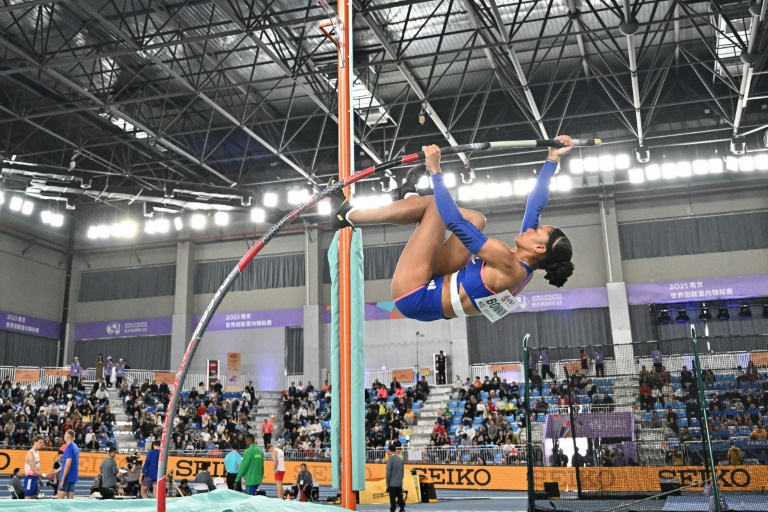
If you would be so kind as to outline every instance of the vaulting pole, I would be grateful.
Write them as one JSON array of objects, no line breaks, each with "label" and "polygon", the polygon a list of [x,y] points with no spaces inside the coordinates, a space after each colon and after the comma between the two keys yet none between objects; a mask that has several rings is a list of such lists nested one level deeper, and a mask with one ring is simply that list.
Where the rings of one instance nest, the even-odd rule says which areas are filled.
[{"label": "vaulting pole", "polygon": [[[356,510],[356,497],[353,490],[352,425],[351,410],[352,393],[351,352],[351,299],[350,256],[352,231],[349,227],[340,231],[339,247],[340,361],[340,384],[341,444],[341,507],[350,510]],[[345,180],[351,174],[353,158],[353,145],[351,95],[352,11],[351,0],[344,0],[337,5],[339,21],[337,75],[339,132],[339,181]]]}]

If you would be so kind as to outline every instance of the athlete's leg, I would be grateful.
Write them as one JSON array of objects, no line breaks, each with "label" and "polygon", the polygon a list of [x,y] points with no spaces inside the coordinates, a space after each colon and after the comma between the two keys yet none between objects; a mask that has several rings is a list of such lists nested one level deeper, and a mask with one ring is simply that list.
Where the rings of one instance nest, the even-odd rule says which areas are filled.
[{"label": "athlete's leg", "polygon": [[[427,201],[420,201],[428,198],[414,197],[392,203],[392,205],[376,210],[382,210],[399,204],[417,201],[427,203],[418,225],[402,252],[392,279],[392,295],[395,299],[409,293],[415,289],[428,283],[432,276],[444,242],[446,227],[441,218],[433,200]],[[351,221],[355,222],[357,212],[353,212]]]},{"label": "athlete's leg", "polygon": [[363,210],[353,210],[346,218],[355,226],[377,224],[388,224],[407,225],[420,222],[426,210],[430,203],[434,203],[434,198],[431,196],[412,196],[402,200],[395,201],[388,205],[373,209]]}]

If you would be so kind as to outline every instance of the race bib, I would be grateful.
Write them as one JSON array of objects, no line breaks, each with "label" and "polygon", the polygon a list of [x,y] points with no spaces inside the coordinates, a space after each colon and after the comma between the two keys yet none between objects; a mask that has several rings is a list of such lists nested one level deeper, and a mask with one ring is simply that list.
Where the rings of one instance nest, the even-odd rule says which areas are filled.
[{"label": "race bib", "polygon": [[520,301],[508,290],[502,292],[485,298],[475,300],[475,304],[480,312],[493,323],[516,309],[520,305]]}]

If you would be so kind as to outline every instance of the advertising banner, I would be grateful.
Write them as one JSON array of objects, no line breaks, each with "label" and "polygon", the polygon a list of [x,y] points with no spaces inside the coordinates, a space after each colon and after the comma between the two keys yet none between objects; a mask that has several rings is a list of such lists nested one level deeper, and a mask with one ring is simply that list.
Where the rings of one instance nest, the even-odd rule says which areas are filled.
[{"label": "advertising banner", "polygon": [[[282,327],[296,327],[303,326],[303,311],[300,307],[291,309],[266,310],[247,312],[225,313],[214,314],[207,329],[209,331],[222,331]],[[201,315],[196,315],[193,319],[194,325],[199,322]]]},{"label": "advertising banner", "polygon": [[401,383],[409,383],[414,381],[414,369],[401,369],[399,370],[392,370],[392,377]]},{"label": "advertising banner", "polygon": [[[631,482],[633,490],[640,492],[660,492],[659,479],[676,478],[685,486],[707,479],[704,467],[688,466],[628,466],[611,468],[581,468],[582,488],[586,491],[607,491],[626,492],[627,482]],[[413,464],[405,463],[406,472],[413,470],[432,479],[437,489],[476,489],[522,491],[527,489],[526,466],[478,466],[459,464],[448,465],[434,464]],[[717,473],[721,491],[761,492],[768,478],[768,465],[745,465],[741,466],[718,466]],[[193,479],[202,469],[203,462],[212,464],[209,470],[213,478],[226,476],[223,458],[215,458],[184,456],[169,456],[168,469],[177,480],[182,478]],[[537,481],[559,481],[561,488],[576,488],[575,468],[537,467],[534,474]],[[107,455],[102,452],[80,452],[79,475],[91,479],[99,473],[101,463]],[[2,449],[0,453],[0,474],[8,474],[16,467],[23,467],[27,450]],[[322,486],[331,486],[331,466],[329,462],[305,462],[315,481]],[[386,474],[386,463],[369,463],[365,465],[366,481],[385,479]],[[286,472],[284,482],[293,485],[300,470],[300,461],[285,461]],[[40,450],[40,463],[42,471],[47,474],[51,471],[55,456],[55,450]],[[264,484],[274,484],[273,462],[268,459],[265,463]],[[118,454],[116,460],[119,468],[124,466],[126,454]],[[701,487],[689,487],[687,491],[701,493]],[[145,455],[140,453],[140,460],[144,461]]]},{"label": "advertising banner", "polygon": [[15,382],[20,382],[24,383],[29,382],[40,382],[40,369],[16,369],[14,378]]},{"label": "advertising banner", "polygon": [[154,371],[153,375],[158,384],[166,383],[170,387],[174,386],[176,374],[171,372],[160,372]]},{"label": "advertising banner", "polygon": [[[390,501],[389,495],[387,490],[386,479],[379,480],[366,480],[365,484],[365,489],[359,492],[359,504],[364,505],[376,504],[389,505]],[[403,497],[405,502],[413,504],[420,502],[420,494],[417,489],[418,476],[414,475],[406,474],[403,479]]]},{"label": "advertising banner", "polygon": [[118,320],[76,324],[75,329],[75,339],[80,340],[113,338],[143,336],[158,335],[170,335],[172,331],[172,317],[160,317],[158,318],[137,319],[129,320]]},{"label": "advertising banner", "polygon": [[768,294],[768,274],[758,275],[686,280],[667,282],[632,284],[627,285],[628,304],[649,304],[671,302],[680,302],[710,300],[724,300],[751,297],[759,297]]},{"label": "advertising banner", "polygon": [[208,376],[208,389],[212,390],[214,384],[216,384],[219,380],[219,361],[208,359],[206,365]]},{"label": "advertising banner", "polygon": [[519,371],[519,363],[507,363],[505,364],[491,364],[490,367],[491,372]]},{"label": "advertising banner", "polygon": [[225,386],[228,391],[241,391],[242,389],[240,384],[241,368],[241,352],[229,352],[227,355],[227,382]]},{"label": "advertising banner", "polygon": [[5,311],[0,311],[0,319],[2,319],[2,323],[0,323],[0,329],[52,339],[59,339],[61,330],[59,322],[52,321]]}]

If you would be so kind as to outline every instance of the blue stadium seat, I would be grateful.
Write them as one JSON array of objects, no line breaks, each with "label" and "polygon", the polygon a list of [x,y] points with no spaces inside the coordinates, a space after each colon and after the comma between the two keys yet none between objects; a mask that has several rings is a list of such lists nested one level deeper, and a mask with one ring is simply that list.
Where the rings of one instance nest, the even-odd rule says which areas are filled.
[{"label": "blue stadium seat", "polygon": [[680,419],[686,418],[686,414],[684,410],[678,410],[677,413],[677,417]]},{"label": "blue stadium seat", "polygon": [[643,415],[643,419],[647,421],[650,421],[652,418],[652,413],[650,412],[644,412]]},{"label": "blue stadium seat", "polygon": [[543,389],[542,392],[542,396],[547,397],[549,397],[551,394],[551,390],[549,389]]},{"label": "blue stadium seat", "polygon": [[695,427],[697,428],[701,426],[699,419],[695,418],[694,418],[690,420],[690,425],[691,427]]},{"label": "blue stadium seat", "polygon": [[540,396],[538,389],[534,389],[532,390],[531,391],[531,395],[532,397],[536,397]]},{"label": "blue stadium seat", "polygon": [[459,402],[459,407],[464,408],[466,404],[466,400],[463,400]]},{"label": "blue stadium seat", "polygon": [[474,424],[478,424],[482,423],[482,417],[480,416],[476,416],[474,419]]},{"label": "blue stadium seat", "polygon": [[411,407],[413,411],[421,409],[421,405],[423,405],[419,402],[414,402]]},{"label": "blue stadium seat", "polygon": [[687,418],[683,418],[678,421],[680,427],[688,427],[688,422]]},{"label": "blue stadium seat", "polygon": [[487,400],[489,397],[489,393],[485,392],[481,392],[480,395],[481,398],[485,400]]},{"label": "blue stadium seat", "polygon": [[451,401],[450,401],[448,406],[452,409],[458,407],[458,402],[459,401],[453,400]]},{"label": "blue stadium seat", "polygon": [[501,452],[497,452],[495,453],[494,454],[494,463],[501,464],[503,461],[503,455]]},{"label": "blue stadium seat", "polygon": [[406,444],[408,441],[406,437],[404,436],[399,436],[398,440],[399,440],[401,444]]},{"label": "blue stadium seat", "polygon": [[454,425],[456,424],[450,426],[450,433],[454,434],[455,433],[456,433],[458,429],[458,425]]},{"label": "blue stadium seat", "polygon": [[512,424],[511,428],[514,433],[518,432],[520,430],[520,426],[516,423],[512,423]]},{"label": "blue stadium seat", "polygon": [[457,425],[461,424],[461,417],[459,416],[454,416],[452,421],[453,425]]}]

